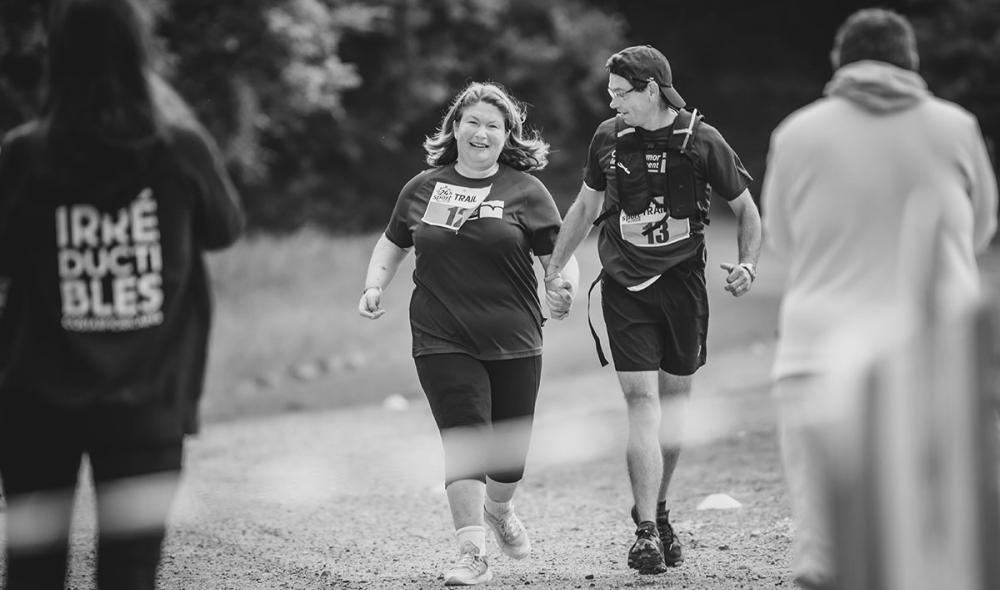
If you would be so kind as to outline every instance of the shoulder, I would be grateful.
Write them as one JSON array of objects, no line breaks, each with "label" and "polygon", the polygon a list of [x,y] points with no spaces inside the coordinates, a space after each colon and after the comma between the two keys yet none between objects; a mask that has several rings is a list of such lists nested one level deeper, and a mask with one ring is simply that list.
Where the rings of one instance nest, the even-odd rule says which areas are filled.
[{"label": "shoulder", "polygon": [[528,190],[535,191],[548,192],[543,182],[534,175],[526,171],[520,171],[504,165],[505,169],[504,174],[500,178],[518,187],[522,187]]},{"label": "shoulder", "polygon": [[401,190],[401,194],[413,194],[421,186],[427,182],[440,178],[443,175],[444,167],[433,167],[421,171],[406,182]]},{"label": "shoulder", "polygon": [[963,107],[953,102],[933,96],[925,100],[922,108],[927,111],[930,116],[939,120],[946,125],[954,125],[958,127],[972,127],[974,128],[978,126],[978,120],[975,115]]},{"label": "shoulder", "polygon": [[707,152],[714,152],[720,149],[731,149],[727,141],[719,130],[705,119],[701,119],[694,132],[694,135],[691,141],[696,150]]},{"label": "shoulder", "polygon": [[598,125],[594,134],[594,138],[615,137],[616,131],[617,117],[612,117],[605,120]]},{"label": "shoulder", "polygon": [[816,100],[793,111],[784,118],[774,129],[771,134],[771,144],[775,145],[790,141],[807,141],[822,132],[823,136],[834,125],[833,121],[848,106],[846,102],[840,99],[825,97]]}]

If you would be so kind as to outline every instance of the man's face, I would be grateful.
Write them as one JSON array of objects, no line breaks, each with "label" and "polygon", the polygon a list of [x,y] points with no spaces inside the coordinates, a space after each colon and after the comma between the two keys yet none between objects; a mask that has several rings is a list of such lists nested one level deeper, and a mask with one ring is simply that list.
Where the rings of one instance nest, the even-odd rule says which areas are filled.
[{"label": "man's face", "polygon": [[642,127],[644,123],[650,122],[657,109],[658,97],[652,94],[648,83],[644,86],[634,86],[628,79],[612,73],[609,74],[608,91],[611,98],[609,106],[620,114],[627,125]]}]

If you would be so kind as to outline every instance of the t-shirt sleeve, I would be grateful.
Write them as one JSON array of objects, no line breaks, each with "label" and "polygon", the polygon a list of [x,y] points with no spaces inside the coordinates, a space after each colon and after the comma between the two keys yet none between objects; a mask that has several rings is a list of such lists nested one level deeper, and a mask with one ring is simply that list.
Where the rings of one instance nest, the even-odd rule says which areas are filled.
[{"label": "t-shirt sleeve", "polygon": [[727,201],[733,200],[749,187],[752,177],[742,163],[739,157],[717,130],[709,125],[703,124],[696,133],[704,139],[705,153],[706,177],[713,190]]},{"label": "t-shirt sleeve", "polygon": [[536,256],[550,255],[553,251],[562,221],[554,199],[542,182],[531,176],[531,183],[527,192],[527,205],[523,222],[529,234],[531,249]]},{"label": "t-shirt sleeve", "polygon": [[405,184],[400,192],[385,231],[386,238],[402,249],[413,247],[413,238],[411,230],[413,211],[414,197],[425,176],[426,172],[417,175]]},{"label": "t-shirt sleeve", "polygon": [[606,134],[600,126],[592,138],[589,147],[584,169],[584,183],[590,188],[596,191],[604,191],[606,188],[607,180],[601,165],[600,158],[600,151],[606,140]]}]

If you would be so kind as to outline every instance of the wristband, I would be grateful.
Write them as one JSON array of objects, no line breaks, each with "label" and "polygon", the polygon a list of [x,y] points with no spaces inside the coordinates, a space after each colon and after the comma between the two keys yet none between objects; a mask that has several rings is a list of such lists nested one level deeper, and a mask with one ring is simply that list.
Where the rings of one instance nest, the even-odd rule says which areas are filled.
[{"label": "wristband", "polygon": [[381,294],[383,290],[383,288],[379,286],[367,286],[363,291],[362,295],[365,295],[369,290],[376,289],[380,292],[378,293]]},{"label": "wristband", "polygon": [[740,267],[747,271],[751,279],[751,281],[755,281],[756,277],[756,272],[752,263],[745,262],[739,264]]}]

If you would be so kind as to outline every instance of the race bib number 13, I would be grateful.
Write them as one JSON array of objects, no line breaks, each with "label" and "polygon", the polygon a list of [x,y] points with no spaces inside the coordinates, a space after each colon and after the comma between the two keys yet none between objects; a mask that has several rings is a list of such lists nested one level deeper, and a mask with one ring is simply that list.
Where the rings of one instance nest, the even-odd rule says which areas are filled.
[{"label": "race bib number 13", "polygon": [[620,231],[624,240],[638,247],[644,247],[648,248],[665,246],[686,239],[690,236],[690,224],[688,219],[678,219],[667,217],[665,223],[659,224],[664,219],[665,211],[663,206],[653,202],[647,210],[637,215],[628,215],[623,210],[620,214]]},{"label": "race bib number 13", "polygon": [[427,205],[422,221],[427,224],[451,229],[457,232],[462,225],[472,216],[490,193],[492,185],[481,188],[471,188],[441,182],[437,182]]}]

